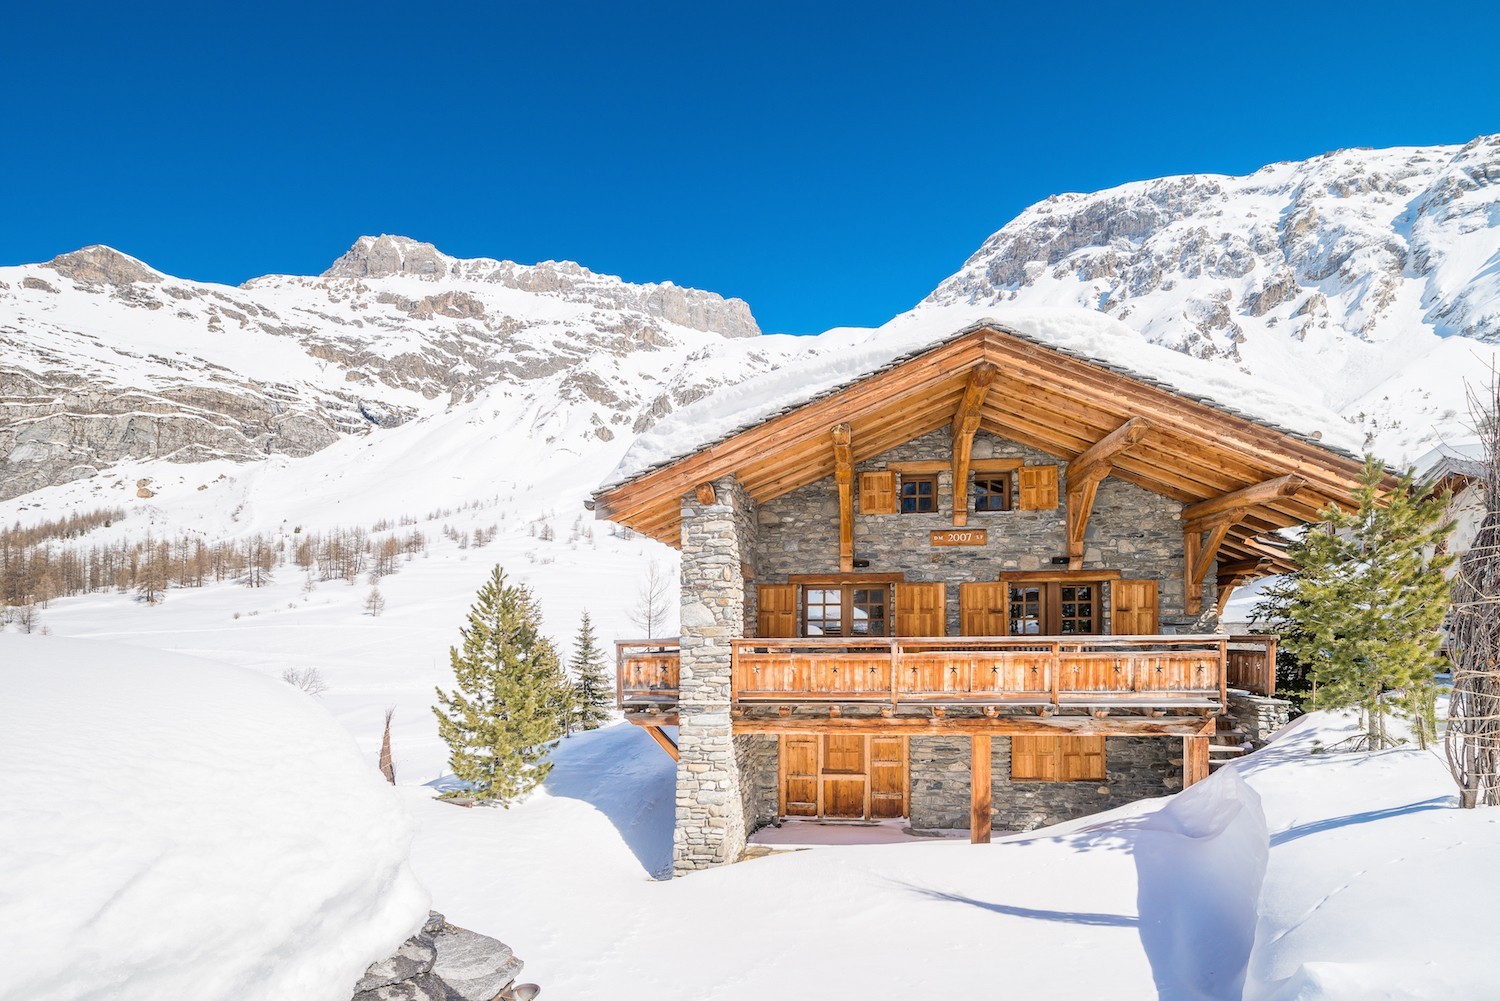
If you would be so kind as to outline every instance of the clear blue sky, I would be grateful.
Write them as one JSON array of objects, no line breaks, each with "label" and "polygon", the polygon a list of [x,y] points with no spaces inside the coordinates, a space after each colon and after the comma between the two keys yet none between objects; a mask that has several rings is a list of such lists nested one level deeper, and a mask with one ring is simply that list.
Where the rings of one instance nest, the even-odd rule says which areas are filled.
[{"label": "clear blue sky", "polygon": [[1046,195],[1195,170],[1237,173],[1342,147],[1462,142],[1500,128],[1500,80],[1494,73],[1500,4],[1007,3],[408,3],[399,4],[10,4],[0,27],[1,263],[36,262],[89,243],[108,243],[178,276],[234,283],[267,272],[320,272],[360,234],[390,232],[430,241],[451,255],[570,260],[635,281],[668,280],[746,298],[766,331],[814,332],[838,324],[876,324],[914,304],[1015,213]]}]

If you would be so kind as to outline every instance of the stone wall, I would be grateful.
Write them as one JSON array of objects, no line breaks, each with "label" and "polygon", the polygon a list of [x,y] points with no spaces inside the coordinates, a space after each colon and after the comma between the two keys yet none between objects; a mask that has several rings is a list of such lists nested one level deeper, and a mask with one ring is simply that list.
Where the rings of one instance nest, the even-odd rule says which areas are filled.
[{"label": "stone wall", "polygon": [[1232,692],[1229,696],[1226,716],[1232,724],[1245,733],[1247,739],[1257,748],[1263,746],[1274,733],[1289,722],[1293,706],[1289,701],[1279,698]]},{"label": "stone wall", "polygon": [[740,786],[742,809],[746,834],[775,821],[779,814],[779,740],[773,734],[741,734],[734,737],[735,754]]},{"label": "stone wall", "polygon": [[674,844],[674,870],[680,873],[736,860],[743,848],[746,835],[746,818],[730,716],[732,670],[730,640],[745,635],[746,583],[742,573],[742,557],[753,547],[755,522],[752,503],[735,478],[729,476],[716,482],[716,503],[704,506],[692,492],[682,498],[680,695],[679,700],[679,753]]},{"label": "stone wall", "polygon": [[[1105,782],[1011,782],[1009,737],[992,738],[992,786],[993,828],[998,831],[1026,831],[1120,806],[1140,799],[1165,795],[1180,790],[1182,783],[1182,746],[1180,738],[1106,737]],[[910,742],[911,826],[919,830],[968,829],[970,817],[970,742],[967,736],[913,737]]]},{"label": "stone wall", "polygon": [[[948,631],[958,634],[958,583],[994,579],[1003,572],[1063,569],[1050,561],[1066,554],[1064,460],[980,430],[974,438],[974,458],[1016,457],[1030,464],[1059,465],[1059,507],[1046,511],[970,512],[967,528],[987,530],[987,546],[931,547],[928,532],[952,527],[952,473],[939,473],[939,511],[928,514],[865,515],[855,514],[855,558],[870,561],[864,572],[903,572],[911,581],[941,581],[948,584]],[[1200,621],[1185,614],[1181,505],[1166,497],[1111,477],[1100,484],[1085,540],[1084,569],[1119,570],[1125,578],[1160,580],[1160,626],[1164,632],[1195,631]],[[836,483],[831,476],[761,505],[758,538],[754,551],[755,583],[784,583],[791,573],[838,573],[838,508]],[[944,428],[857,464],[858,471],[878,470],[893,462],[952,458],[949,432]],[[1205,608],[1213,610],[1216,589],[1212,570],[1203,589]]]}]

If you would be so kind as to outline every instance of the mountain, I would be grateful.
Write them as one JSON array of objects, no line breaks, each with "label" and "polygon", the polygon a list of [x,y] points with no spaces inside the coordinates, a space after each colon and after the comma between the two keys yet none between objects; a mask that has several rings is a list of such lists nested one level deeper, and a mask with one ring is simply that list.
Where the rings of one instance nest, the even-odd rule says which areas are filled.
[{"label": "mountain", "polygon": [[[580,447],[634,435],[662,413],[705,394],[719,383],[765,371],[786,357],[789,338],[763,338],[745,302],[668,284],[635,285],[564,262],[527,266],[492,260],[458,260],[413,239],[365,236],[318,277],[268,276],[233,287],[175,279],[107,246],[88,247],[40,265],[0,268],[0,500],[86,477],[126,461],[256,460],[270,455],[311,456],[345,437],[427,419],[499,390],[496,407],[540,437]],[[707,354],[729,359],[724,370],[695,363]]]},{"label": "mountain", "polygon": [[1091,194],[1062,194],[1032,206],[991,236],[967,262],[917,307],[917,312],[946,308],[982,310],[997,305],[1074,305],[1106,311],[1157,343],[1276,381],[1327,404],[1367,431],[1372,448],[1393,461],[1414,459],[1436,439],[1462,434],[1466,415],[1462,375],[1482,379],[1500,335],[1500,139],[1498,134],[1457,146],[1340,151],[1300,162],[1273,164],[1244,177],[1192,175],[1133,183]]}]

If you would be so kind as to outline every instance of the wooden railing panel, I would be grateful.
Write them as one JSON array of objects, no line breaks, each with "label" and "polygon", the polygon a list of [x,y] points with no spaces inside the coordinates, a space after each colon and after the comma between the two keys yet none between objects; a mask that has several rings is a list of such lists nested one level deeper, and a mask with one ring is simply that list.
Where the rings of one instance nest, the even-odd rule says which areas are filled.
[{"label": "wooden railing panel", "polygon": [[825,699],[840,697],[858,700],[889,698],[891,689],[891,659],[888,652],[791,652],[737,653],[733,678],[736,697],[742,700],[784,700],[789,696]]},{"label": "wooden railing panel", "polygon": [[1270,635],[1241,635],[1229,637],[1225,673],[1227,686],[1267,696],[1275,694],[1275,666],[1277,637]]}]

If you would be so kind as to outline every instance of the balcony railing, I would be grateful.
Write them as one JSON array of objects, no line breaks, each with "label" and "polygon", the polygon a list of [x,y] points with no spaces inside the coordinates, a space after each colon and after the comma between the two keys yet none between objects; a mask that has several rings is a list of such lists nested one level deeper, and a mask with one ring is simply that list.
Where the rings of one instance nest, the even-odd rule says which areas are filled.
[{"label": "balcony railing", "polygon": [[[1274,691],[1275,637],[1210,635],[1139,636],[856,638],[741,639],[732,641],[734,703],[863,702],[890,704],[1084,707],[1120,705],[1159,707],[1222,707],[1230,686],[1268,694]],[[677,640],[629,640],[618,644],[618,703],[625,708],[665,708],[676,704],[679,684]]]}]

